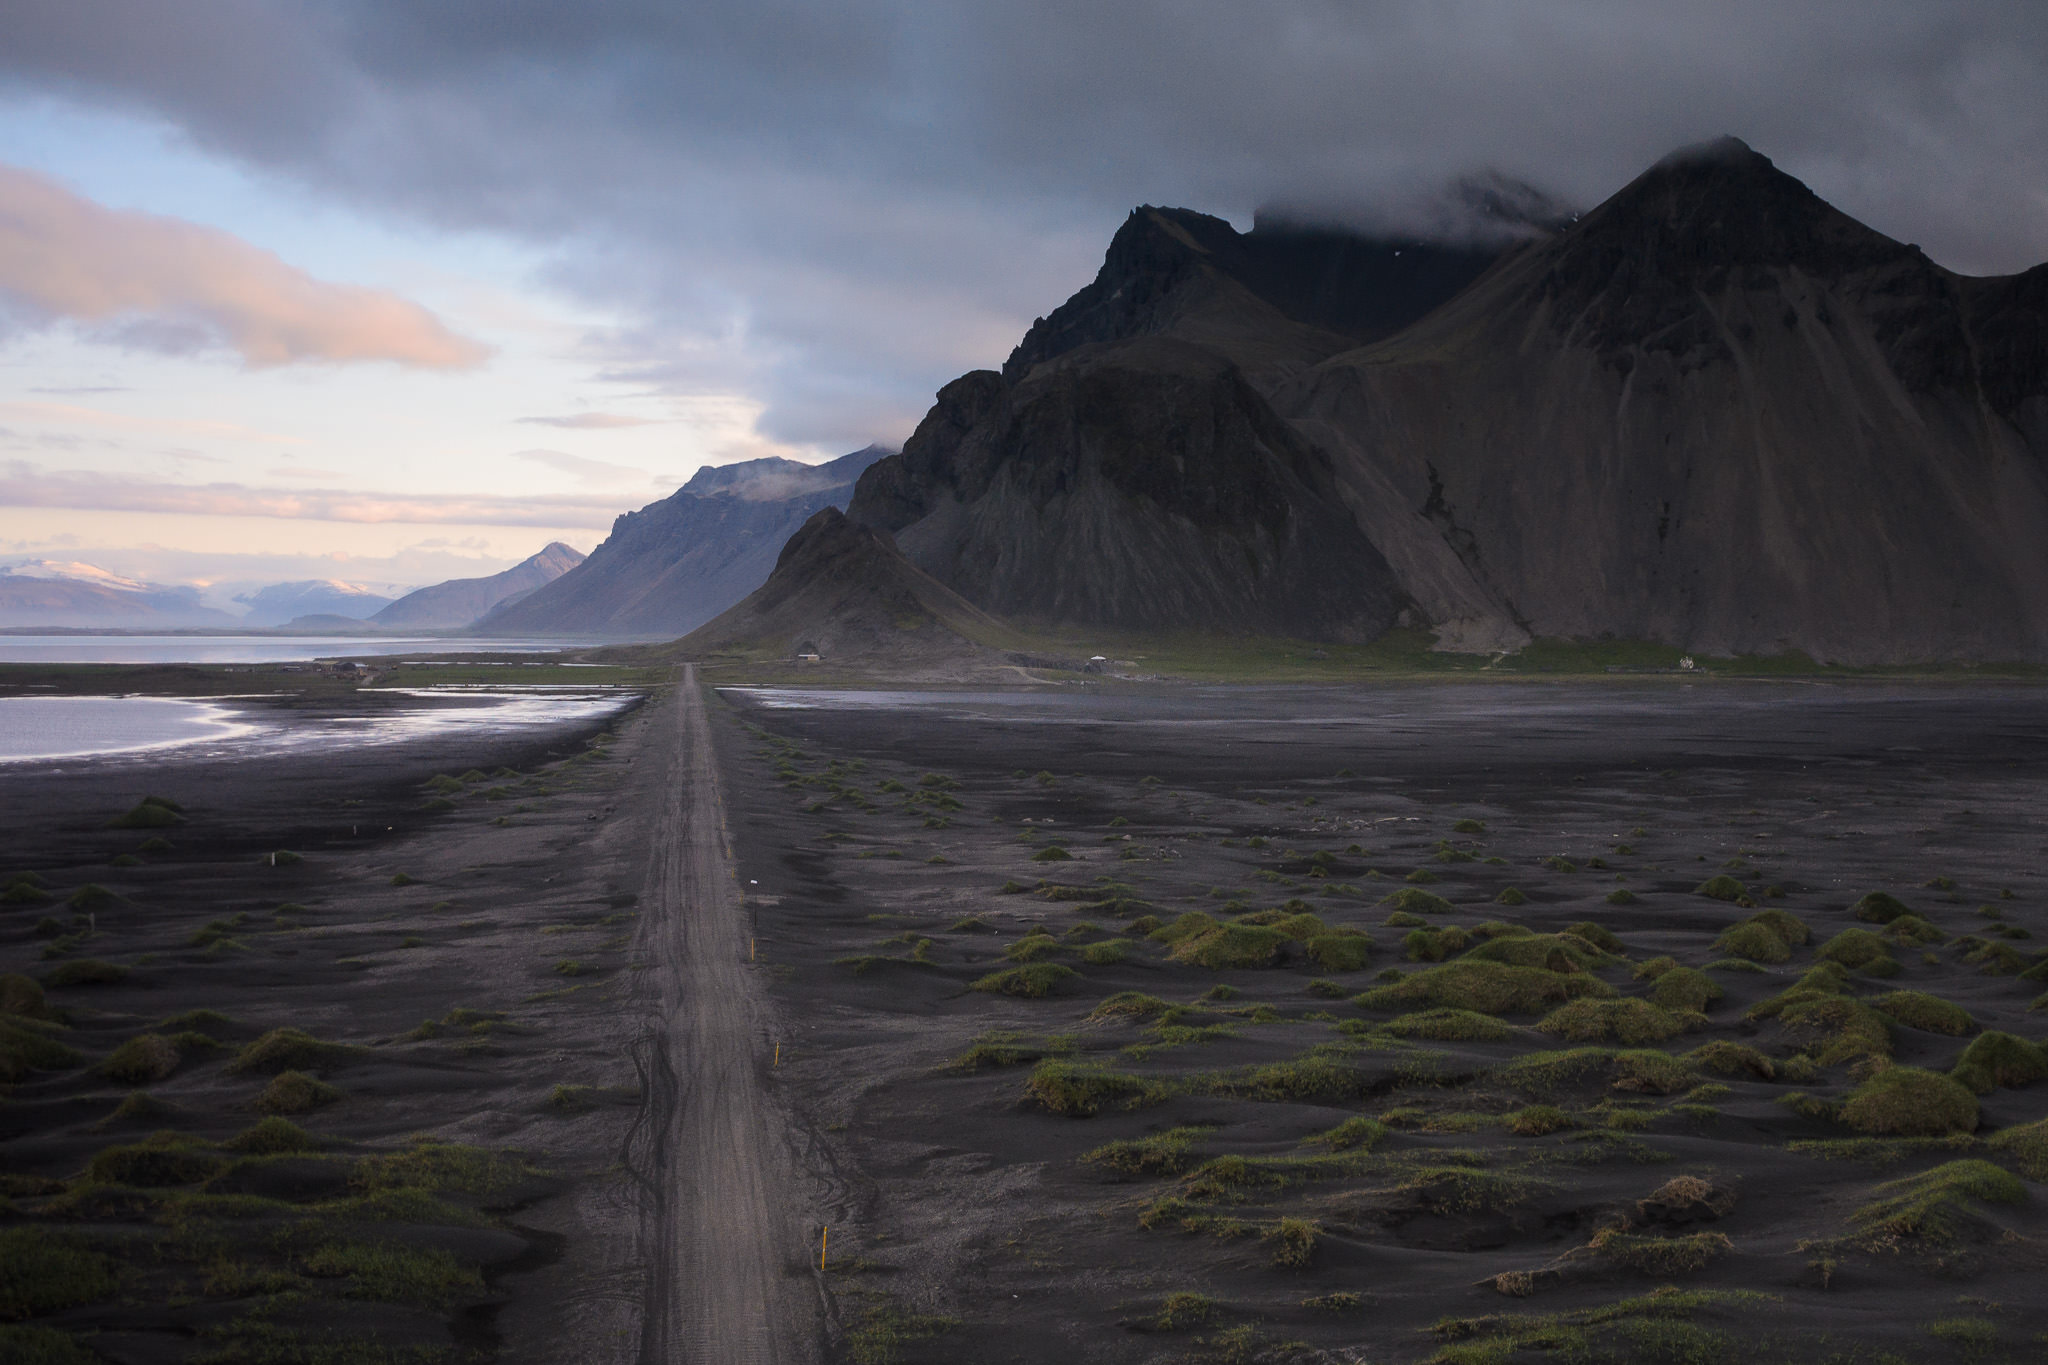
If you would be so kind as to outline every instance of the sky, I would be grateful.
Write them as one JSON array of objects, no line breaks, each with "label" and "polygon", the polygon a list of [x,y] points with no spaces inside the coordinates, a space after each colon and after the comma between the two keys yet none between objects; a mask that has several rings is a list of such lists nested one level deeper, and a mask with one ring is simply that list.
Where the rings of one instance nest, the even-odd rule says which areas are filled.
[{"label": "sky", "polygon": [[557,539],[589,551],[618,514],[669,493],[700,466],[772,454],[812,461],[907,437],[938,387],[966,369],[997,366],[1028,325],[1090,279],[1113,230],[1138,203],[1198,207],[1246,227],[1262,204],[1396,230],[1430,223],[1446,183],[1492,170],[1589,208],[1674,147],[1738,135],[1846,211],[1967,274],[2008,273],[2048,260],[2048,6],[2033,0],[1382,1],[844,0],[577,0],[12,0],[0,10],[0,562],[74,558],[155,582],[199,584],[217,604],[260,583],[328,576],[388,589],[497,570]]}]

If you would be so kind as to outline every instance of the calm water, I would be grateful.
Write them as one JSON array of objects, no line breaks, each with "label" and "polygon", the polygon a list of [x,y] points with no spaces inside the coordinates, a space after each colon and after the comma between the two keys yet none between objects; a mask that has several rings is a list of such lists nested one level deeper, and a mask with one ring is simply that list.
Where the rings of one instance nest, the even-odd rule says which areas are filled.
[{"label": "calm water", "polygon": [[146,756],[150,759],[218,758],[323,747],[389,744],[468,731],[489,732],[539,728],[605,717],[629,704],[635,694],[611,689],[554,688],[550,689],[465,689],[454,695],[422,690],[396,693],[417,701],[366,715],[308,717],[235,700],[201,701],[147,697],[0,698],[0,764]]},{"label": "calm water", "polygon": [[565,647],[561,640],[452,640],[438,637],[188,636],[0,635],[0,662],[29,663],[252,663],[297,662],[321,658],[392,655],[415,649],[422,653],[554,653]]}]

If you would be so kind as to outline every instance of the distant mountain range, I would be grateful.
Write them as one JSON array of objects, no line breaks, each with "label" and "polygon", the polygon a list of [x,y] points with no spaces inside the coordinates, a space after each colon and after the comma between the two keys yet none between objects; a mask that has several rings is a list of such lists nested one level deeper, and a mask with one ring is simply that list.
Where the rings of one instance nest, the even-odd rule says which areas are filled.
[{"label": "distant mountain range", "polygon": [[1031,329],[1004,367],[954,380],[903,448],[862,475],[846,517],[890,539],[911,565],[980,610],[1020,624],[1367,640],[1396,622],[1432,627],[1447,648],[1507,650],[1536,637],[1651,639],[1706,654],[1799,652],[1840,663],[2048,659],[2048,265],[2012,277],[1964,278],[1837,211],[1739,140],[1675,153],[1583,217],[1515,222],[1496,244],[1451,246],[1257,222],[1249,234],[1189,210],[1139,208],[1122,226],[1095,281]]},{"label": "distant mountain range", "polygon": [[565,635],[619,639],[664,639],[686,634],[735,604],[765,583],[791,533],[824,508],[844,508],[860,475],[889,451],[872,446],[815,467],[773,457],[701,470],[674,495],[617,519],[608,538],[584,561],[545,586],[498,609],[477,624],[478,630],[507,635]]},{"label": "distant mountain range", "polygon": [[239,623],[250,627],[263,628],[289,625],[299,618],[319,616],[335,621],[362,621],[391,605],[394,600],[366,586],[333,579],[316,579],[273,584],[233,599],[248,608]]},{"label": "distant mountain range", "polygon": [[71,628],[184,628],[234,626],[236,617],[202,605],[196,588],[170,587],[122,577],[90,564],[42,560],[0,568],[0,626]]},{"label": "distant mountain range", "polygon": [[473,624],[495,610],[506,608],[549,584],[584,561],[585,555],[560,542],[554,542],[512,568],[491,576],[452,580],[417,590],[385,606],[367,619],[378,628],[400,630],[461,628]]}]

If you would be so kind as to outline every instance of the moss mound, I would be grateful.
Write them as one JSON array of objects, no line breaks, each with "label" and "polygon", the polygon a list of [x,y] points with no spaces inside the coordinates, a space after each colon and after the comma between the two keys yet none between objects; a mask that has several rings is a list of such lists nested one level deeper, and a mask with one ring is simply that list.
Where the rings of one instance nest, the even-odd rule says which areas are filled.
[{"label": "moss mound", "polygon": [[1514,1031],[1510,1026],[1489,1015],[1463,1009],[1440,1008],[1402,1015],[1381,1026],[1387,1032],[1402,1038],[1417,1038],[1440,1041],[1502,1041],[1511,1037]]},{"label": "moss mound", "polygon": [[85,1169],[89,1179],[101,1182],[150,1188],[178,1187],[196,1184],[212,1178],[226,1166],[227,1159],[184,1135],[168,1132],[155,1135],[140,1143],[112,1146],[95,1153]]},{"label": "moss mound", "polygon": [[1950,1077],[1980,1096],[1998,1088],[2019,1088],[2048,1077],[2048,1055],[2039,1045],[2011,1034],[1997,1031],[1987,1031],[1972,1040],[1950,1072]]},{"label": "moss mound", "polygon": [[2011,1126],[1996,1133],[1986,1140],[1986,1146],[2009,1156],[2028,1179],[2048,1182],[2048,1118],[2027,1124]]},{"label": "moss mound", "polygon": [[[75,1235],[43,1227],[17,1227],[0,1230],[0,1319],[19,1319],[112,1297],[118,1290],[115,1262],[87,1248]],[[0,1337],[0,1347],[11,1349],[21,1338],[10,1336]],[[34,1360],[35,1356],[18,1356],[0,1348],[0,1358]],[[82,1350],[77,1358],[94,1362],[98,1357]],[[69,1341],[69,1337],[51,1330],[47,1335]],[[50,1355],[51,1360],[66,1361],[72,1356]]]},{"label": "moss mound", "polygon": [[1097,1065],[1060,1059],[1047,1059],[1036,1067],[1026,1085],[1026,1097],[1054,1114],[1078,1118],[1094,1116],[1104,1103],[1121,1102],[1129,1107],[1160,1097],[1158,1087],[1140,1077],[1110,1071]]},{"label": "moss mound", "polygon": [[31,1019],[48,1019],[52,1015],[41,984],[24,974],[8,973],[0,976],[0,1014],[9,1014]]},{"label": "moss mound", "polygon": [[166,829],[185,823],[182,808],[167,798],[146,797],[132,809],[108,822],[107,829]]},{"label": "moss mound", "polygon": [[338,1101],[344,1096],[341,1090],[303,1072],[288,1069],[274,1077],[256,1099],[255,1106],[259,1112],[274,1115],[301,1115]]},{"label": "moss mound", "polygon": [[1715,950],[1726,955],[1766,963],[1781,963],[1790,960],[1792,949],[1810,941],[1810,931],[1804,923],[1785,911],[1765,910],[1736,923],[1723,932],[1715,942]]},{"label": "moss mound", "polygon": [[1414,914],[1450,914],[1456,912],[1452,903],[1437,894],[1414,887],[1404,887],[1384,898],[1379,904],[1391,906],[1394,910]]},{"label": "moss mound", "polygon": [[1408,960],[1422,962],[1440,962],[1456,955],[1471,946],[1473,939],[1471,933],[1459,926],[1448,926],[1439,930],[1420,928],[1410,930],[1403,938],[1404,953]]},{"label": "moss mound", "polygon": [[1493,938],[1466,953],[1466,960],[1501,962],[1508,965],[1540,968],[1559,973],[1586,972],[1618,960],[1599,947],[1574,933],[1568,931],[1549,935],[1529,933]]},{"label": "moss mound", "polygon": [[1546,1015],[1536,1026],[1538,1030],[1578,1043],[1616,1042],[1630,1046],[1660,1042],[1704,1023],[1704,1017],[1695,1013],[1670,1010],[1645,1000],[1629,998],[1604,1000],[1582,999],[1568,1003]]},{"label": "moss mound", "polygon": [[1858,899],[1851,907],[1852,913],[1861,920],[1886,926],[1901,916],[1912,913],[1908,907],[1894,897],[1884,892],[1870,892]]},{"label": "moss mound", "polygon": [[1538,1013],[1577,998],[1613,995],[1611,986],[1584,972],[1565,973],[1468,958],[1412,973],[1402,980],[1365,992],[1353,1000],[1362,1009],[1381,1011],[1439,1008],[1466,1010],[1490,1015]]},{"label": "moss mound", "polygon": [[1683,966],[1673,966],[1657,975],[1649,998],[1664,1009],[1697,1012],[1704,1011],[1708,1005],[1721,999],[1725,992],[1713,979],[1697,969]]},{"label": "moss mound", "polygon": [[75,959],[61,964],[44,978],[44,985],[54,988],[117,984],[125,980],[130,973],[127,967],[94,959]]},{"label": "moss mound", "polygon": [[972,989],[988,993],[1001,994],[1019,998],[1044,998],[1069,981],[1079,979],[1079,974],[1064,965],[1044,962],[1035,962],[1006,969],[983,977],[973,983]]},{"label": "moss mound", "polygon": [[1733,902],[1746,898],[1747,892],[1743,884],[1734,878],[1725,874],[1717,874],[1695,888],[1695,894],[1726,902]]},{"label": "moss mound", "polygon": [[1616,935],[1593,921],[1579,921],[1567,926],[1563,933],[1576,937],[1604,952],[1618,957],[1625,954],[1625,946]]},{"label": "moss mound", "polygon": [[1853,1091],[1840,1110],[1841,1120],[1858,1131],[1871,1134],[1905,1136],[1936,1136],[1973,1131],[1979,1122],[1979,1103],[1970,1090],[1950,1077],[1917,1068],[1893,1066],[1879,1072]]},{"label": "moss mound", "polygon": [[1775,1080],[1777,1073],[1776,1065],[1768,1056],[1755,1047],[1723,1039],[1717,1039],[1701,1045],[1685,1055],[1688,1062],[1701,1069],[1723,1075],[1749,1075],[1762,1080]]},{"label": "moss mound", "polygon": [[170,1039],[158,1034],[144,1033],[126,1040],[98,1066],[98,1072],[110,1079],[130,1085],[148,1084],[167,1078],[175,1071],[181,1059],[177,1048]]},{"label": "moss mound", "polygon": [[353,1056],[359,1050],[345,1045],[324,1042],[297,1028],[286,1027],[271,1030],[247,1045],[228,1063],[227,1070],[232,1073],[299,1071],[334,1065]]},{"label": "moss mound", "polygon": [[13,1083],[24,1079],[33,1071],[67,1070],[82,1065],[85,1059],[82,1055],[50,1035],[57,1031],[53,1026],[16,1016],[0,1018],[0,1083]]},{"label": "moss mound", "polygon": [[1903,990],[1895,991],[1871,1001],[1871,1006],[1907,1027],[1950,1036],[1963,1036],[1976,1028],[1976,1022],[1968,1012],[1955,1004],[1925,992]]},{"label": "moss mound", "polygon": [[1874,976],[1887,977],[1896,975],[1900,969],[1885,940],[1871,930],[1852,928],[1840,932],[1819,948],[1816,955],[1822,960],[1836,962],[1853,970]]},{"label": "moss mound", "polygon": [[1964,1218],[1975,1218],[1975,1204],[2017,1204],[2025,1198],[2025,1187],[2014,1175],[1991,1163],[1976,1158],[1949,1162],[1924,1172],[1876,1186],[1873,1202],[1856,1211],[1854,1221],[1866,1231],[1890,1242],[1903,1238],[1937,1241],[1952,1241]]}]

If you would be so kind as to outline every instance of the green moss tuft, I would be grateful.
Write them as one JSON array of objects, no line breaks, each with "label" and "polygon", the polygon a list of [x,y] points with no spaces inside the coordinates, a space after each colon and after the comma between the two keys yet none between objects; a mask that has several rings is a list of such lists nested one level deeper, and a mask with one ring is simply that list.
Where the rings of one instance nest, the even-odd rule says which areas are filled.
[{"label": "green moss tuft", "polygon": [[1069,981],[1078,979],[1079,974],[1067,967],[1057,963],[1035,962],[1002,970],[983,977],[973,983],[972,990],[1032,999],[1046,997]]},{"label": "green moss tuft", "polygon": [[1986,1031],[1971,1041],[1948,1075],[1980,1096],[2000,1087],[2013,1088],[2023,1087],[2048,1077],[2048,1054],[2037,1044],[2004,1032]]},{"label": "green moss tuft", "polygon": [[1974,1130],[1979,1120],[1979,1102],[1967,1087],[1946,1076],[1917,1068],[1893,1066],[1877,1073],[1852,1092],[1841,1108],[1840,1120],[1863,1133],[1908,1136],[1933,1136]]},{"label": "green moss tuft", "polygon": [[1659,1042],[1705,1023],[1703,1016],[1688,1012],[1676,1012],[1642,999],[1580,999],[1566,1004],[1548,1014],[1535,1027],[1571,1042],[1591,1043],[1611,1041],[1630,1046]]},{"label": "green moss tuft", "polygon": [[1397,911],[1422,915],[1455,913],[1455,908],[1451,902],[1436,894],[1413,887],[1404,887],[1384,898],[1379,904],[1391,906]]},{"label": "green moss tuft", "polygon": [[1889,993],[1870,1002],[1873,1007],[1907,1027],[1950,1036],[1963,1036],[1977,1027],[1976,1022],[1968,1012],[1953,1003],[1925,992],[1903,990]]},{"label": "green moss tuft", "polygon": [[1840,932],[1818,949],[1816,954],[1821,960],[1837,962],[1846,967],[1870,975],[1884,977],[1896,975],[1900,969],[1885,940],[1871,930],[1852,928]]},{"label": "green moss tuft", "polygon": [[1697,969],[1675,965],[1657,976],[1649,998],[1656,1004],[1670,1010],[1701,1012],[1709,1005],[1723,998],[1724,991],[1713,979]]},{"label": "green moss tuft", "polygon": [[1584,972],[1565,973],[1468,958],[1417,972],[1356,997],[1354,1003],[1366,1010],[1399,1010],[1440,1007],[1474,1011],[1486,1014],[1539,1013],[1548,1008],[1584,996],[1600,997],[1614,994],[1611,986]]},{"label": "green moss tuft", "polygon": [[1912,913],[1909,908],[1893,896],[1880,891],[1867,893],[1856,901],[1850,908],[1855,917],[1861,920],[1882,925],[1888,925],[1901,916]]}]

